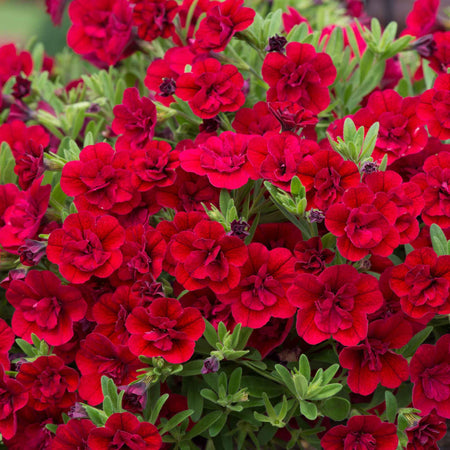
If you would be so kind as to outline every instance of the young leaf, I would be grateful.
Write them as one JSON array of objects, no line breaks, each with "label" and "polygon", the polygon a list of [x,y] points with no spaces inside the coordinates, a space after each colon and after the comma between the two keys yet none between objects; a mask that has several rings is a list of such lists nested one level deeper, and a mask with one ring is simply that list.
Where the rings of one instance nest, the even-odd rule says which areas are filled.
[{"label": "young leaf", "polygon": [[301,400],[300,403],[300,411],[303,416],[310,420],[314,420],[316,419],[318,414],[317,407],[315,404],[307,401]]},{"label": "young leaf", "polygon": [[178,426],[179,424],[189,417],[195,412],[189,408],[188,410],[182,411],[173,416],[170,420],[169,420],[160,428],[159,432],[161,435],[166,433]]},{"label": "young leaf", "polygon": [[337,397],[333,397],[327,399],[323,401],[320,407],[320,411],[326,416],[330,418],[335,421],[341,421],[346,419],[350,411],[350,402],[343,398]]},{"label": "young leaf", "polygon": [[390,391],[386,391],[385,394],[386,414],[386,418],[389,422],[394,423],[397,415],[398,407],[397,401],[394,395]]},{"label": "young leaf", "polygon": [[201,434],[205,431],[209,429],[223,414],[222,410],[218,410],[210,413],[203,417],[184,437],[185,440],[191,440],[195,437]]},{"label": "young leaf", "polygon": [[305,378],[308,383],[310,380],[311,374],[311,370],[309,362],[307,357],[304,353],[300,356],[299,363],[299,371]]},{"label": "young leaf", "polygon": [[448,243],[445,235],[441,228],[437,224],[433,223],[430,227],[430,236],[433,248],[437,255],[440,256],[447,255],[448,247]]},{"label": "young leaf", "polygon": [[427,338],[434,328],[431,326],[429,326],[419,332],[414,336],[412,338],[405,346],[400,349],[399,353],[406,358],[411,357],[415,353],[417,349]]}]

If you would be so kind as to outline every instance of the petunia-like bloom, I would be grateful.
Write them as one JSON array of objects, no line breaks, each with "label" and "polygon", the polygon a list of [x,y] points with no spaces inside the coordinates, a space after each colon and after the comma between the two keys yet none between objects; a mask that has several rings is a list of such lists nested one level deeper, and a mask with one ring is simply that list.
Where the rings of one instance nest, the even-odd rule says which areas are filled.
[{"label": "petunia-like bloom", "polygon": [[217,222],[202,220],[195,225],[193,230],[180,232],[174,236],[174,240],[171,246],[171,253],[176,263],[175,274],[177,281],[189,290],[194,290],[209,286],[217,294],[225,294],[238,285],[240,280],[240,267],[247,261],[248,255],[247,248],[242,240],[236,237],[227,235],[222,225]]},{"label": "petunia-like bloom", "polygon": [[19,382],[6,376],[4,367],[0,364],[0,390],[1,394],[0,399],[0,432],[5,439],[11,439],[16,434],[17,428],[17,421],[16,412],[25,406],[28,400],[28,394],[22,384]]},{"label": "petunia-like bloom", "polygon": [[219,188],[236,189],[246,184],[249,178],[256,179],[257,177],[254,169],[248,160],[247,151],[249,139],[248,135],[239,134],[229,131],[221,133],[218,137],[212,136],[203,144],[201,144],[194,148],[182,151],[179,156],[180,162],[182,169],[188,172],[192,172],[198,175],[206,175],[212,185]]},{"label": "petunia-like bloom", "polygon": [[402,309],[407,315],[415,319],[419,319],[430,314],[446,314],[450,313],[450,256],[445,255],[438,257],[433,249],[428,247],[424,247],[413,251],[407,255],[404,263],[396,266],[392,270],[391,274],[390,285],[395,294],[399,296]]},{"label": "petunia-like bloom", "polygon": [[396,388],[409,378],[408,364],[405,358],[391,350],[400,348],[407,344],[413,335],[411,325],[399,314],[384,319],[372,321],[369,325],[367,338],[357,346],[347,347],[342,350],[339,356],[339,361],[342,367],[349,369],[347,383],[351,391],[363,395],[368,395],[375,391],[378,383],[390,389]]},{"label": "petunia-like bloom", "polygon": [[354,162],[350,161],[345,161],[337,152],[330,150],[322,150],[305,157],[300,163],[298,169],[298,176],[305,188],[307,192],[308,209],[318,209],[325,212],[330,206],[340,201],[344,192],[350,187],[359,186],[361,177],[358,168]]},{"label": "petunia-like bloom", "polygon": [[367,450],[371,449],[382,450],[396,450],[398,444],[397,429],[395,425],[391,423],[383,422],[376,416],[353,416],[348,420],[347,425],[339,425],[334,427],[325,434],[321,441],[322,448],[325,450],[352,450],[356,449]]},{"label": "petunia-like bloom", "polygon": [[267,93],[267,101],[292,101],[316,114],[324,110],[329,105],[330,97],[328,88],[334,81],[336,77],[336,70],[329,55],[325,53],[317,53],[312,45],[293,42],[286,45],[286,55],[276,52],[267,54],[262,67],[262,77],[271,87]]},{"label": "petunia-like bloom", "polygon": [[431,414],[421,417],[419,421],[414,425],[405,430],[408,437],[408,442],[406,450],[440,450],[436,442],[440,440],[445,436],[447,430],[446,421],[442,418],[435,414],[431,413]]},{"label": "petunia-like bloom", "polygon": [[271,317],[287,319],[293,316],[296,310],[288,301],[286,297],[286,292],[295,277],[294,267],[295,261],[291,252],[283,248],[274,249],[269,251],[265,246],[259,243],[251,243],[248,247],[249,259],[241,268],[241,280],[238,286],[223,296],[219,296],[219,300],[226,304],[230,304],[234,320],[246,327],[259,328],[267,324]]},{"label": "petunia-like bloom", "polygon": [[21,365],[16,380],[22,384],[29,393],[29,400],[28,405],[38,411],[40,411],[50,408],[67,409],[76,402],[76,393],[79,383],[79,376],[77,371],[65,365],[63,360],[54,354],[49,356],[41,356],[34,361],[29,363],[25,363]]},{"label": "petunia-like bloom", "polygon": [[296,272],[301,273],[310,273],[318,276],[325,268],[325,265],[330,263],[334,260],[335,253],[327,248],[323,249],[322,240],[318,237],[314,237],[306,241],[300,241],[295,245],[294,252],[294,256],[296,260],[295,267]]},{"label": "petunia-like bloom", "polygon": [[92,450],[108,450],[112,448],[124,448],[148,450],[157,450],[161,448],[162,444],[162,440],[157,429],[153,424],[146,422],[141,422],[132,414],[128,412],[116,413],[111,415],[106,422],[104,427],[94,429],[90,433],[88,439],[88,448]]},{"label": "petunia-like bloom", "polygon": [[88,449],[87,443],[88,437],[91,431],[97,427],[89,420],[85,419],[78,420],[74,418],[65,423],[67,424],[60,424],[56,430],[56,435],[52,441],[51,446],[51,450],[67,450],[71,448],[73,449],[86,450]]},{"label": "petunia-like bloom", "polygon": [[205,323],[199,311],[192,307],[183,308],[178,300],[169,298],[160,298],[154,300],[147,308],[141,307],[136,307],[126,321],[126,326],[131,335],[127,345],[136,356],[143,355],[149,357],[162,357],[170,363],[177,364],[183,363],[189,360],[193,354],[196,341],[202,336],[205,328]]},{"label": "petunia-like bloom", "polygon": [[436,20],[440,2],[440,0],[415,0],[413,7],[406,18],[406,28],[402,33],[402,35],[412,35],[419,38],[431,32],[436,24]]},{"label": "petunia-like bloom", "polygon": [[98,66],[113,65],[128,55],[127,50],[132,38],[132,9],[130,3],[126,0],[75,0],[70,3],[68,11],[72,24],[67,35],[67,43],[74,51]]},{"label": "petunia-like bloom", "polygon": [[426,123],[430,135],[442,140],[450,139],[450,74],[445,73],[439,75],[434,82],[433,88],[426,91],[421,95],[417,111],[418,117]]},{"label": "petunia-like bloom", "polygon": [[233,128],[235,129],[237,133],[253,135],[262,135],[269,131],[279,132],[282,127],[276,118],[271,112],[267,103],[263,101],[259,101],[251,108],[242,108],[238,110],[232,123]]},{"label": "petunia-like bloom", "polygon": [[325,341],[331,337],[346,346],[356,345],[367,336],[368,328],[367,315],[376,311],[383,303],[383,298],[378,286],[378,280],[371,275],[359,273],[352,265],[337,265],[326,268],[319,276],[308,274],[299,274],[294,283],[287,291],[287,296],[290,303],[298,307],[297,320],[297,334],[307,342],[312,345]]},{"label": "petunia-like bloom", "polygon": [[209,58],[202,61],[195,62],[190,73],[185,73],[178,78],[176,84],[176,90],[175,94],[183,100],[187,101],[195,115],[203,119],[209,119],[214,117],[220,112],[228,112],[237,111],[244,103],[245,97],[242,91],[244,83],[243,77],[235,66],[231,64],[222,65],[217,59]]},{"label": "petunia-like bloom", "polygon": [[0,59],[2,62],[0,69],[0,89],[11,77],[19,75],[23,72],[27,76],[31,74],[33,67],[33,61],[30,53],[26,51],[18,52],[14,43],[10,43],[2,46],[0,46]]},{"label": "petunia-like bloom", "polygon": [[139,205],[141,199],[140,194],[133,186],[131,180],[131,171],[127,168],[129,157],[129,151],[115,151],[108,143],[99,143],[85,147],[80,153],[78,161],[70,161],[64,165],[61,178],[61,188],[67,195],[75,197],[75,204],[79,210],[87,210],[96,215],[102,215],[106,212],[118,214],[128,214]]},{"label": "petunia-like bloom", "polygon": [[450,45],[449,41],[450,35],[450,31],[446,31],[444,32],[437,32],[433,33],[433,42],[432,46],[431,55],[427,58],[430,62],[430,67],[438,73],[446,73],[449,66],[450,68]]},{"label": "petunia-like bloom", "polygon": [[36,334],[39,338],[44,340],[50,345],[57,346],[67,343],[73,336],[73,323],[84,318],[87,306],[78,289],[72,286],[62,285],[60,279],[50,271],[44,271],[30,270],[24,280],[13,280],[7,289],[6,298],[15,308],[12,320],[12,327],[16,335],[31,343],[31,333]]},{"label": "petunia-like bloom", "polygon": [[61,23],[65,8],[69,0],[46,0],[46,10],[47,14],[49,14],[54,25],[61,25]]},{"label": "petunia-like bloom", "polygon": [[379,132],[375,147],[373,151],[372,156],[375,161],[380,161],[387,154],[389,165],[401,157],[411,155],[423,150],[428,140],[428,136],[422,121],[417,117],[417,107],[420,100],[416,97],[412,97],[402,98],[396,91],[388,89],[383,91],[376,91],[370,95],[366,107],[359,110],[354,116],[354,122],[357,127],[364,126],[366,131],[377,121],[380,125]]},{"label": "petunia-like bloom", "polygon": [[90,333],[82,343],[76,357],[76,364],[82,376],[80,382],[79,395],[91,405],[97,405],[103,401],[103,396],[101,388],[101,377],[106,376],[112,379],[116,386],[127,385],[137,380],[138,373],[137,370],[143,368],[144,366],[135,355],[131,353],[128,345],[115,345],[105,336],[95,333]]},{"label": "petunia-like bloom", "polygon": [[26,146],[29,141],[33,141],[35,144],[43,146],[44,148],[48,146],[50,141],[50,136],[41,125],[26,126],[22,121],[14,120],[12,122],[4,124],[0,126],[0,142],[7,142],[14,157],[17,158],[22,154],[26,153]]},{"label": "petunia-like bloom", "polygon": [[413,356],[410,362],[410,368],[411,380],[414,384],[412,396],[413,404],[415,408],[420,409],[423,415],[428,414],[435,408],[437,415],[450,420],[450,334],[445,334],[437,341],[435,345],[425,344],[421,345]]},{"label": "petunia-like bloom", "polygon": [[125,89],[123,96],[123,103],[115,106],[113,112],[115,117],[112,123],[111,127],[114,133],[120,135],[115,146],[118,150],[125,149],[125,150],[132,149],[133,150],[142,148],[150,141],[154,134],[157,116],[156,107],[152,100],[146,97],[140,97],[139,92],[135,87]]},{"label": "petunia-like bloom", "polygon": [[9,352],[15,341],[15,334],[13,331],[4,320],[0,318],[0,365],[3,366],[4,370],[9,370],[10,367]]},{"label": "petunia-like bloom", "polygon": [[350,187],[342,196],[342,203],[335,204],[329,207],[325,219],[325,224],[328,230],[337,237],[337,246],[342,256],[352,261],[358,261],[370,253],[381,256],[389,256],[399,244],[400,239],[398,231],[394,226],[398,216],[398,209],[393,202],[389,200],[388,195],[382,192],[375,194],[366,186]]},{"label": "petunia-like bloom", "polygon": [[71,282],[77,284],[85,283],[93,276],[108,278],[114,271],[120,267],[123,258],[120,248],[124,242],[125,232],[114,217],[106,215],[96,218],[88,212],[82,212],[69,215],[64,222],[63,227],[52,232],[49,237],[47,249],[47,256],[50,261],[58,265],[62,276]]}]

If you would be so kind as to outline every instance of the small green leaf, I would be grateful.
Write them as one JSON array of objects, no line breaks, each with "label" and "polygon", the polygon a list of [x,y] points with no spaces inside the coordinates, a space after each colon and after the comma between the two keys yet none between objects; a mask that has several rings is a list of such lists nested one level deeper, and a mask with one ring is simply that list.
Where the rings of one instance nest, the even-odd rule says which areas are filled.
[{"label": "small green leaf", "polygon": [[210,389],[205,388],[200,391],[200,395],[204,398],[214,403],[216,403],[218,399],[218,397],[216,393]]},{"label": "small green leaf", "polygon": [[108,418],[108,417],[103,411],[88,405],[84,404],[81,406],[83,406],[86,412],[93,423],[98,427],[103,427],[106,422]]},{"label": "small green leaf", "polygon": [[430,236],[434,251],[436,252],[437,256],[447,255],[448,246],[448,242],[444,233],[440,227],[434,223],[430,227]]},{"label": "small green leaf", "polygon": [[166,433],[170,431],[176,427],[186,419],[191,416],[194,412],[193,410],[189,409],[188,410],[182,411],[176,414],[170,419],[161,427],[159,431],[161,435]]},{"label": "small green leaf", "polygon": [[350,411],[350,402],[343,398],[337,397],[333,397],[327,399],[323,401],[320,407],[320,411],[326,416],[336,421],[341,421],[347,418]]},{"label": "small green leaf", "polygon": [[239,367],[234,370],[230,376],[228,384],[228,393],[231,394],[235,394],[239,389],[241,384],[242,370],[242,369],[243,368]]},{"label": "small green leaf", "polygon": [[199,375],[201,374],[201,370],[203,366],[203,361],[199,360],[194,360],[196,361],[190,361],[186,363],[183,364],[183,370],[178,374],[184,377],[189,376]]},{"label": "small green leaf", "polygon": [[274,366],[277,373],[283,382],[286,386],[291,392],[292,394],[296,395],[296,388],[291,374],[287,368],[279,364],[278,364]]},{"label": "small green leaf", "polygon": [[216,436],[221,432],[227,421],[228,415],[226,414],[222,414],[220,418],[214,423],[209,427],[209,434],[212,438]]},{"label": "small green leaf", "polygon": [[218,341],[217,333],[215,329],[211,323],[205,319],[205,330],[203,336],[212,347],[215,348]]},{"label": "small green leaf", "polygon": [[59,425],[55,424],[49,423],[50,424],[46,424],[45,427],[47,429],[54,434],[56,434],[56,433],[58,426]]},{"label": "small green leaf", "polygon": [[195,437],[201,434],[205,431],[209,429],[223,414],[223,410],[218,410],[210,413],[203,417],[184,437],[185,440],[191,440]]},{"label": "small green leaf", "polygon": [[305,354],[302,354],[299,359],[299,371],[305,378],[308,383],[310,380],[311,374],[311,370],[308,358]]},{"label": "small green leaf", "polygon": [[397,415],[398,407],[397,401],[394,395],[390,391],[386,391],[385,394],[386,413],[386,417],[389,422],[394,423]]},{"label": "small green leaf", "polygon": [[315,404],[304,400],[300,400],[300,411],[303,416],[310,420],[314,420],[316,419],[318,414],[317,407]]},{"label": "small green leaf", "polygon": [[378,170],[381,171],[386,171],[388,159],[388,156],[389,155],[385,154],[382,159],[379,165]]},{"label": "small green leaf", "polygon": [[314,390],[310,395],[308,392],[308,398],[312,400],[320,400],[334,396],[336,394],[341,391],[343,387],[341,384],[337,383],[333,383]]},{"label": "small green leaf", "polygon": [[340,366],[339,364],[333,364],[333,365],[326,369],[323,374],[323,384],[328,384],[337,372],[339,370]]},{"label": "small green leaf", "polygon": [[414,336],[412,338],[405,346],[400,349],[399,353],[406,358],[413,356],[416,351],[420,345],[424,342],[432,331],[434,327],[429,326],[419,332]]},{"label": "small green leaf", "polygon": [[151,410],[149,419],[148,421],[153,424],[155,424],[158,418],[160,412],[164,404],[167,400],[169,398],[169,394],[164,394],[160,396]]},{"label": "small green leaf", "polygon": [[114,413],[114,409],[112,401],[110,397],[109,396],[105,396],[103,402],[103,409],[106,415],[109,416],[113,414]]}]

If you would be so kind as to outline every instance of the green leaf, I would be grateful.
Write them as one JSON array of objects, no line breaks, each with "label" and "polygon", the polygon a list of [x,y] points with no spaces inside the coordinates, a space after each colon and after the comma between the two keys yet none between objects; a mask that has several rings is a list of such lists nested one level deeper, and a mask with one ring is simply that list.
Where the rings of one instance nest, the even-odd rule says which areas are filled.
[{"label": "green leaf", "polygon": [[219,322],[218,327],[218,334],[220,342],[222,342],[223,344],[226,334],[227,336],[227,329],[224,323],[223,322]]},{"label": "green leaf", "polygon": [[317,406],[313,403],[304,400],[300,400],[300,411],[303,416],[310,420],[314,420],[316,419],[318,415]]},{"label": "green leaf", "polygon": [[164,394],[160,396],[151,410],[150,416],[148,421],[153,424],[155,424],[158,418],[160,412],[164,404],[167,400],[169,398],[169,394]]},{"label": "green leaf", "polygon": [[302,23],[294,26],[291,30],[287,36],[287,41],[290,42],[303,42],[309,33],[308,27],[306,23]]},{"label": "green leaf", "polygon": [[37,349],[27,342],[25,340],[17,338],[15,342],[25,354],[29,357],[33,357],[37,355]]},{"label": "green leaf", "polygon": [[48,423],[50,424],[46,424],[45,427],[47,429],[54,434],[56,434],[56,431],[58,427],[58,425],[56,424]]},{"label": "green leaf", "polygon": [[440,227],[434,223],[430,227],[430,236],[433,248],[437,255],[440,256],[447,255],[448,247],[448,242],[444,233]]},{"label": "green leaf", "polygon": [[379,42],[379,48],[383,51],[387,50],[388,45],[394,41],[397,31],[397,27],[398,29],[397,23],[393,21],[389,23],[385,29],[380,41]]},{"label": "green leaf", "polygon": [[413,356],[416,351],[420,345],[424,342],[433,330],[433,326],[429,326],[419,332],[414,336],[412,338],[405,346],[400,349],[399,353],[406,358]]},{"label": "green leaf", "polygon": [[200,395],[204,398],[212,402],[212,403],[216,403],[218,399],[218,397],[216,393],[213,390],[205,388],[200,391]]},{"label": "green leaf", "polygon": [[228,392],[229,394],[233,394],[237,393],[241,385],[242,369],[241,367],[237,367],[232,373],[229,379],[228,386]]},{"label": "green leaf", "polygon": [[201,370],[203,366],[203,361],[199,360],[194,360],[196,361],[190,361],[186,363],[183,364],[183,370],[178,374],[184,377],[189,376],[199,375],[201,374]]},{"label": "green leaf", "polygon": [[86,412],[93,423],[98,427],[103,427],[106,422],[108,418],[108,416],[102,411],[98,409],[85,404],[81,405],[83,406]]},{"label": "green leaf", "polygon": [[320,411],[326,416],[336,421],[341,421],[347,418],[350,411],[350,402],[344,398],[338,397],[333,397],[327,399],[323,401],[320,407]]},{"label": "green leaf", "polygon": [[215,348],[218,341],[218,338],[217,333],[215,329],[211,323],[205,319],[205,330],[203,336],[212,347]]},{"label": "green leaf", "polygon": [[381,171],[386,171],[388,159],[388,156],[389,155],[385,154],[382,159],[379,165],[378,170]]},{"label": "green leaf", "polygon": [[296,388],[291,374],[287,368],[279,364],[278,364],[274,366],[277,373],[283,382],[286,386],[291,392],[292,394],[297,395]]},{"label": "green leaf", "polygon": [[385,393],[386,415],[388,422],[394,423],[397,415],[398,407],[397,401],[394,395],[390,391],[386,391]]},{"label": "green leaf", "polygon": [[280,395],[284,392],[284,388],[280,385],[263,378],[255,376],[243,376],[242,378],[241,385],[248,388],[249,394],[254,397],[262,398],[265,393],[269,398],[276,397]]},{"label": "green leaf", "polygon": [[223,410],[218,410],[210,413],[203,417],[184,437],[185,440],[191,440],[195,437],[201,434],[205,431],[209,429],[223,414]]},{"label": "green leaf", "polygon": [[186,410],[178,413],[172,417],[161,427],[159,431],[161,435],[166,433],[173,429],[194,413],[194,411],[190,409]]},{"label": "green leaf", "polygon": [[380,23],[376,18],[372,18],[371,23],[371,31],[374,37],[376,42],[379,42],[381,38],[381,28]]},{"label": "green leaf", "polygon": [[323,384],[328,384],[337,372],[339,370],[340,366],[339,364],[333,364],[333,365],[326,369],[323,374]]},{"label": "green leaf", "polygon": [[299,371],[305,378],[307,382],[309,382],[311,377],[311,370],[308,358],[305,354],[302,354],[299,359]]},{"label": "green leaf", "polygon": [[113,402],[109,396],[105,396],[103,402],[103,409],[104,411],[107,416],[111,416],[114,412]]},{"label": "green leaf", "polygon": [[226,414],[222,414],[220,418],[214,423],[209,427],[209,434],[212,438],[216,436],[221,432],[227,421],[228,415]]},{"label": "green leaf", "polygon": [[341,391],[343,387],[341,384],[337,383],[333,383],[322,387],[320,389],[314,390],[311,394],[310,396],[308,393],[308,398],[312,400],[320,400],[334,396],[336,394]]},{"label": "green leaf", "polygon": [[300,373],[297,373],[293,375],[293,379],[296,392],[296,397],[301,399],[306,397],[308,388],[308,382],[306,378]]}]

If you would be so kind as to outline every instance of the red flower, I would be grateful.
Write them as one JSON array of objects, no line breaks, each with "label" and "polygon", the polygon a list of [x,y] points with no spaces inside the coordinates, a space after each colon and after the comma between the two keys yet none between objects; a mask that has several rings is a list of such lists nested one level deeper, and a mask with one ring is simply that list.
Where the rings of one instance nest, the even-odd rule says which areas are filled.
[{"label": "red flower", "polygon": [[279,131],[281,128],[280,124],[270,110],[268,105],[266,102],[260,101],[255,104],[252,108],[242,108],[237,111],[232,125],[237,133],[253,135],[262,135],[269,131]]},{"label": "red flower", "polygon": [[67,217],[62,228],[54,231],[50,234],[47,249],[47,256],[50,261],[58,265],[62,275],[71,282],[78,284],[86,282],[93,276],[108,278],[122,264],[122,255],[120,248],[124,241],[125,233],[116,218],[106,215],[96,218],[86,211],[76,214],[72,214]]},{"label": "red flower", "polygon": [[176,263],[175,275],[179,283],[189,290],[195,290],[208,286],[217,294],[225,294],[238,285],[240,280],[240,268],[246,261],[248,257],[247,248],[241,239],[231,236],[227,236],[221,224],[207,220],[202,220],[195,225],[192,231],[182,231],[175,236],[171,248],[172,255]]},{"label": "red flower", "polygon": [[65,164],[62,172],[61,187],[66,194],[75,197],[75,204],[79,210],[88,210],[98,216],[106,211],[118,214],[127,214],[140,204],[140,193],[131,185],[131,171],[127,168],[129,156],[129,152],[125,151],[116,152],[108,143],[98,143],[86,147],[80,152],[80,161],[71,161]]},{"label": "red flower", "polygon": [[443,73],[439,75],[435,81],[433,88],[426,91],[421,95],[417,111],[417,114],[420,119],[426,122],[429,133],[433,136],[442,140],[450,139],[450,74]]},{"label": "red flower", "polygon": [[16,412],[22,408],[27,404],[28,394],[21,383],[6,376],[3,366],[0,364],[0,390],[1,394],[0,399],[0,432],[5,439],[11,439],[16,434],[17,424]]},{"label": "red flower", "polygon": [[415,0],[413,7],[406,18],[406,29],[402,32],[402,36],[407,34],[419,37],[423,36],[431,32],[436,23],[436,19],[439,7],[440,0]]},{"label": "red flower", "polygon": [[281,125],[282,131],[290,131],[296,133],[300,131],[301,136],[308,139],[317,140],[317,136],[315,130],[315,125],[317,124],[318,120],[317,116],[307,109],[306,109],[298,104],[290,101],[283,101],[281,102],[271,102],[268,104],[269,109],[273,115]]},{"label": "red flower", "polygon": [[68,45],[77,53],[82,55],[91,62],[100,66],[113,65],[128,55],[127,48],[131,42],[132,22],[132,9],[130,3],[126,0],[75,0],[70,3],[68,10],[72,25],[68,32],[67,39]]},{"label": "red flower", "polygon": [[270,86],[267,96],[267,101],[290,101],[299,103],[303,107],[317,114],[327,107],[330,101],[330,97],[328,88],[334,81],[336,77],[336,70],[330,57],[324,53],[317,53],[312,45],[293,42],[286,45],[286,55],[275,52],[267,54],[262,67],[262,77]]},{"label": "red flower", "polygon": [[295,247],[301,238],[301,233],[297,227],[291,222],[281,222],[277,223],[267,223],[259,224],[256,230],[252,242],[259,242],[265,245],[269,249],[280,248],[286,248],[294,252]]},{"label": "red flower", "polygon": [[54,25],[61,25],[61,23],[64,12],[66,5],[69,1],[70,0],[46,0],[46,11],[51,17],[51,19]]},{"label": "red flower", "polygon": [[0,69],[0,91],[2,87],[11,77],[19,75],[23,72],[27,76],[31,74],[33,67],[33,63],[31,55],[29,52],[25,51],[18,53],[15,44],[11,43],[0,47],[0,59],[2,62]]},{"label": "red flower", "polygon": [[15,335],[13,331],[7,324],[4,320],[0,318],[0,365],[3,366],[4,370],[9,370],[10,366],[9,354],[8,353],[15,341]]},{"label": "red flower", "polygon": [[392,289],[400,298],[402,309],[405,313],[415,319],[419,319],[431,313],[436,314],[446,314],[450,313],[450,256],[437,256],[435,252],[430,248],[421,248],[411,252],[406,256],[405,263],[394,267],[391,274],[390,285]]},{"label": "red flower", "polygon": [[174,29],[173,20],[177,12],[177,2],[173,0],[131,0],[130,2],[134,4],[133,13],[133,24],[137,27],[137,31],[139,38],[150,42],[159,37],[169,38]]},{"label": "red flower", "polygon": [[115,345],[106,337],[97,333],[90,333],[82,343],[79,351],[76,356],[76,363],[78,368],[82,375],[80,383],[79,392],[80,396],[84,399],[91,405],[97,405],[103,401],[103,396],[101,388],[101,378],[103,375],[113,379],[116,386],[128,385],[136,380],[138,374],[137,370],[145,367],[131,351],[127,345]]},{"label": "red flower", "polygon": [[421,121],[416,114],[419,99],[415,97],[402,98],[398,93],[393,90],[385,90],[383,91],[377,91],[370,95],[366,107],[359,110],[354,116],[354,122],[357,127],[364,126],[367,131],[374,122],[379,122],[380,126],[377,142],[372,154],[373,159],[377,161],[381,160],[385,154],[388,155],[388,164],[392,163],[398,158],[416,153],[422,150],[426,145],[428,138],[427,133]]},{"label": "red flower", "polygon": [[244,326],[254,328],[261,328],[273,317],[286,319],[292,317],[295,313],[295,308],[286,300],[286,292],[295,277],[294,268],[295,261],[290,251],[283,248],[274,249],[269,251],[263,244],[253,243],[248,246],[249,259],[241,268],[241,280],[238,286],[218,299],[224,303],[230,304],[234,320]]},{"label": "red flower", "polygon": [[325,223],[328,230],[337,237],[337,246],[342,256],[352,261],[358,261],[370,253],[381,256],[389,256],[399,244],[399,233],[394,226],[398,216],[398,209],[384,192],[374,193],[365,186],[350,187],[343,195],[341,203],[330,206],[326,214]]},{"label": "red flower", "polygon": [[288,6],[287,8],[288,12],[282,14],[283,26],[286,33],[290,32],[294,26],[304,23],[306,23],[308,27],[308,31],[312,34],[312,29],[308,21],[305,17],[301,16],[299,12],[295,8]]},{"label": "red flower", "polygon": [[65,424],[59,425],[56,431],[56,435],[51,444],[51,450],[61,450],[76,449],[83,450],[88,449],[87,443],[88,437],[91,431],[97,427],[89,420],[85,419],[78,420],[76,419],[71,419]]},{"label": "red flower", "polygon": [[367,336],[368,326],[367,314],[374,312],[383,305],[383,298],[378,286],[378,282],[376,278],[370,275],[358,273],[356,269],[349,265],[337,265],[326,268],[318,277],[311,274],[299,274],[287,293],[288,300],[294,305],[300,308],[297,314],[297,334],[310,344],[317,344],[331,337],[346,346],[355,345]]},{"label": "red flower", "polygon": [[411,380],[414,384],[412,398],[414,407],[420,409],[423,415],[428,414],[434,409],[439,416],[450,419],[450,334],[446,334],[439,339],[435,345],[425,344],[421,345],[413,356],[410,362],[410,368]]},{"label": "red flower", "polygon": [[352,392],[367,396],[376,390],[378,383],[390,389],[399,387],[401,383],[409,378],[408,363],[404,357],[390,350],[400,348],[409,342],[413,335],[411,325],[399,315],[394,315],[386,319],[376,320],[370,323],[367,337],[361,345],[343,348],[339,356],[339,361],[342,367],[349,369],[347,383]]},{"label": "red flower", "polygon": [[323,249],[322,242],[319,237],[314,237],[306,241],[300,241],[295,245],[294,252],[294,256],[296,260],[295,267],[296,272],[305,273],[310,273],[318,276],[325,268],[325,264],[331,263],[334,258],[335,253],[328,249]]},{"label": "red flower", "polygon": [[450,31],[446,31],[444,32],[434,32],[433,37],[434,41],[432,47],[432,52],[430,57],[428,58],[430,62],[430,67],[434,69],[438,73],[446,73],[447,69],[450,65],[450,45],[449,41],[450,35]]},{"label": "red flower", "polygon": [[92,430],[88,439],[88,448],[94,450],[110,450],[112,447],[148,450],[157,450],[161,448],[162,440],[155,426],[147,422],[141,422],[132,414],[128,412],[116,413],[110,416],[106,422],[104,427]]},{"label": "red flower", "polygon": [[440,440],[445,436],[447,429],[445,420],[435,414],[430,414],[420,418],[420,420],[414,425],[405,430],[408,437],[408,444],[405,450],[440,450],[436,442]]},{"label": "red flower", "polygon": [[38,411],[44,410],[48,408],[67,409],[75,403],[76,396],[76,392],[79,382],[79,375],[75,370],[69,367],[65,366],[64,361],[56,355],[41,356],[31,363],[25,363],[20,366],[19,372],[16,378],[24,387],[29,393],[29,400],[28,405]]},{"label": "red flower", "polygon": [[223,2],[211,2],[210,6],[195,35],[194,48],[204,52],[212,51],[219,52],[223,51],[235,33],[246,29],[252,24],[256,12],[250,8],[243,7],[244,0],[226,0]]},{"label": "red flower", "polygon": [[57,346],[67,343],[73,336],[73,323],[84,318],[87,307],[86,303],[83,299],[79,290],[71,286],[62,285],[58,277],[51,272],[33,270],[28,272],[25,280],[15,280],[10,283],[6,296],[9,302],[14,306],[15,310],[12,320],[12,326],[15,334],[31,343],[31,334],[35,333],[39,338],[44,340],[50,345]]},{"label": "red flower", "polygon": [[183,150],[179,155],[181,167],[188,172],[192,172],[198,175],[207,175],[209,180],[212,185],[219,188],[236,189],[246,184],[249,178],[257,179],[250,163],[247,158],[247,147],[249,139],[247,135],[238,134],[230,131],[221,133],[218,137],[210,137],[204,144],[200,144],[195,148]]},{"label": "red flower", "polygon": [[210,58],[194,63],[191,72],[181,75],[176,82],[176,95],[182,99],[188,101],[189,105],[194,113],[199,117],[203,119],[214,118],[219,112],[236,111],[244,104],[245,97],[242,91],[244,81],[242,76],[234,65],[228,64],[222,66],[218,60]]},{"label": "red flower", "polygon": [[179,364],[188,361],[193,354],[196,341],[203,335],[205,324],[200,312],[194,308],[183,308],[178,300],[167,298],[160,298],[154,300],[147,308],[141,307],[136,307],[126,321],[126,326],[131,335],[128,345],[135,355],[143,355],[149,357],[162,357],[170,363]]},{"label": "red flower", "polygon": [[148,98],[139,96],[139,91],[134,87],[125,89],[123,96],[123,103],[115,106],[113,112],[115,117],[111,125],[113,132],[119,135],[116,146],[118,150],[138,149],[143,148],[148,141],[153,137],[157,116],[155,104]]},{"label": "red flower", "polygon": [[9,123],[6,123],[0,126],[0,142],[7,142],[13,155],[17,159],[21,155],[25,154],[27,145],[29,141],[33,141],[36,144],[45,148],[49,145],[50,137],[43,127],[36,125],[27,127],[22,121],[16,120]]},{"label": "red flower", "polygon": [[307,192],[308,209],[318,209],[325,212],[330,206],[340,201],[345,190],[350,187],[357,186],[360,182],[361,177],[357,165],[351,161],[345,161],[337,152],[330,150],[322,150],[308,156],[299,164],[298,171],[298,175]]},{"label": "red flower", "polygon": [[325,434],[321,441],[322,449],[327,450],[373,449],[380,450],[396,450],[398,443],[397,430],[394,424],[383,422],[376,416],[353,416],[348,420],[347,425],[339,425],[334,427]]}]

